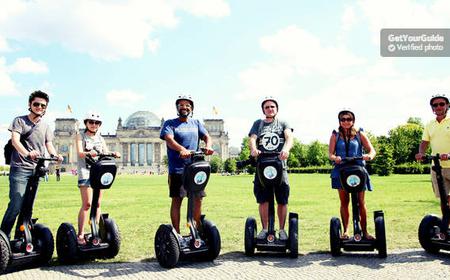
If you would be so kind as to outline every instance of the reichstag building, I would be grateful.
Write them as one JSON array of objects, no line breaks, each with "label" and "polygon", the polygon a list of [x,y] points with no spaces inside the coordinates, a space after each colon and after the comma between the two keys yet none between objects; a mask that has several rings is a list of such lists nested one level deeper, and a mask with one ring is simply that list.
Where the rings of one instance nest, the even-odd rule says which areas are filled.
[{"label": "reichstag building", "polygon": [[[123,124],[121,117],[118,120],[116,133],[112,135],[110,134],[102,135],[110,151],[119,151],[123,157],[117,160],[118,167],[118,172],[122,173],[139,174],[150,174],[154,173],[159,174],[166,171],[167,167],[164,165],[163,160],[166,155],[166,143],[158,137],[164,120],[157,117],[154,113],[147,111],[137,111],[128,117]],[[55,122],[55,137],[53,142],[56,150],[65,158],[61,166],[63,172],[66,171],[76,170],[77,162],[77,157],[75,141],[75,135],[79,123],[80,129],[84,129],[84,125],[82,121],[78,122],[76,118],[57,118]],[[223,119],[204,119],[203,124],[208,131],[213,141],[213,148],[216,154],[224,160],[229,157],[228,137],[228,133],[224,131],[224,123]]]}]

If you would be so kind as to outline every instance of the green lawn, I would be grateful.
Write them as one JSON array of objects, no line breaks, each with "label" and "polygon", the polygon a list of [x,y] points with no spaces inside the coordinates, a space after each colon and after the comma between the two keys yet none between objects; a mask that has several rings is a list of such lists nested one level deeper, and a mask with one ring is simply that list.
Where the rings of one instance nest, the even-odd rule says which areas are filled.
[{"label": "green lawn", "polygon": [[[112,188],[105,193],[102,209],[113,217],[119,226],[122,238],[121,252],[113,261],[127,261],[154,257],[154,235],[160,223],[170,223],[169,212],[170,200],[168,196],[166,176],[124,176],[118,176]],[[389,249],[400,248],[420,248],[417,238],[417,228],[423,216],[428,213],[439,213],[439,202],[433,195],[429,175],[394,175],[389,177],[372,176],[375,191],[366,193],[366,201],[369,212],[369,231],[374,234],[373,210],[384,210],[386,221],[388,245]],[[300,218],[300,253],[329,250],[329,222],[331,217],[339,215],[339,205],[337,192],[331,189],[329,175],[317,174],[290,174],[291,189],[289,210],[298,213]],[[257,205],[253,196],[252,175],[232,176],[212,175],[209,183],[203,209],[206,217],[218,225],[222,240],[222,252],[243,251],[243,230],[246,217],[251,216],[257,217]],[[43,223],[50,227],[55,236],[58,226],[63,222],[71,222],[75,226],[80,200],[79,192],[76,183],[76,177],[67,175],[59,182],[55,182],[54,175],[49,183],[42,182],[35,205],[34,216],[39,218],[39,222]],[[7,177],[0,176],[0,216],[4,213],[8,200],[8,190]],[[182,222],[184,223],[186,210],[182,209]]]}]

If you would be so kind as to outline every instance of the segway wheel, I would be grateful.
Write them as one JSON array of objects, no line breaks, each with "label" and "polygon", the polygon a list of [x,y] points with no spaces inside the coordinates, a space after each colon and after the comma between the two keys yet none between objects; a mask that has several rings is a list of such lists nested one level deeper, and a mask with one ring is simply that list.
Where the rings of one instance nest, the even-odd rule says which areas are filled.
[{"label": "segway wheel", "polygon": [[435,254],[439,252],[440,248],[432,243],[431,240],[434,236],[435,233],[434,228],[439,226],[441,223],[441,219],[438,217],[434,215],[426,215],[422,220],[419,226],[418,235],[419,241],[423,249],[429,253],[431,253]]},{"label": "segway wheel", "polygon": [[39,264],[44,265],[48,265],[53,255],[54,249],[54,241],[53,236],[49,228],[41,224],[35,224],[32,234],[34,238],[33,237],[33,241],[36,251],[40,252]]},{"label": "segway wheel", "polygon": [[296,218],[291,218],[289,221],[289,256],[292,258],[298,258],[298,249],[299,245],[298,240],[299,235],[298,234],[298,219]]},{"label": "segway wheel", "polygon": [[249,217],[246,221],[245,226],[245,240],[244,238],[245,246],[245,255],[249,256],[253,256],[255,251],[256,243],[257,226],[256,221],[253,217]]},{"label": "segway wheel", "polygon": [[9,263],[10,257],[10,253],[11,255],[10,249],[8,245],[9,241],[6,236],[2,233],[1,235],[0,233],[0,274],[6,273],[5,272]]},{"label": "segway wheel", "polygon": [[205,242],[208,247],[207,256],[206,255],[206,260],[211,261],[215,259],[216,259],[220,252],[221,248],[221,239],[220,234],[217,228],[212,222],[208,220],[204,220],[203,223],[203,228],[205,236]]},{"label": "segway wheel", "polygon": [[57,232],[56,243],[56,247],[57,251],[58,259],[61,264],[68,264],[75,263],[78,258],[78,247],[76,233],[74,227],[69,223],[62,223],[59,227]]},{"label": "segway wheel", "polygon": [[341,234],[341,224],[339,218],[335,217],[333,217],[330,221],[330,248],[332,256],[340,256],[341,254],[341,242],[340,238]]},{"label": "segway wheel", "polygon": [[375,218],[375,231],[377,248],[378,252],[378,256],[381,258],[386,258],[387,256],[387,245],[386,238],[385,225],[384,216],[379,216]]},{"label": "segway wheel", "polygon": [[119,252],[120,251],[121,239],[120,233],[117,225],[114,220],[110,218],[106,218],[103,223],[105,228],[106,237],[104,241],[106,241],[107,242],[109,246],[106,252],[103,257],[106,258],[114,258]]},{"label": "segway wheel", "polygon": [[180,255],[180,248],[175,234],[172,229],[174,228],[170,225],[160,225],[155,235],[155,239],[154,244],[156,257],[160,265],[165,268],[173,268],[178,262]]}]

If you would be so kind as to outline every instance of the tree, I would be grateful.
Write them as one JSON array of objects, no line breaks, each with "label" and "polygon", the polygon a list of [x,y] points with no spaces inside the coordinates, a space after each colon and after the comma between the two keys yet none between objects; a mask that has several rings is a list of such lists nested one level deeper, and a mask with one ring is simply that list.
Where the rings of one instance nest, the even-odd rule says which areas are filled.
[{"label": "tree", "polygon": [[228,158],[224,163],[224,171],[232,174],[236,172],[236,160],[232,158]]},{"label": "tree", "polygon": [[308,165],[315,166],[319,166],[327,164],[328,160],[328,145],[320,143],[320,142],[316,140],[309,145],[307,152],[307,159]]},{"label": "tree", "polygon": [[289,167],[297,167],[306,166],[307,164],[307,149],[306,145],[302,144],[298,140],[294,138],[293,146],[292,147],[290,151],[289,157],[287,162]]},{"label": "tree", "polygon": [[[414,122],[401,125],[389,131],[389,141],[393,149],[393,157],[396,164],[400,164],[410,162],[415,162],[415,154],[417,153],[419,145],[420,145],[423,132],[423,126]],[[410,118],[408,121],[416,121],[418,120]]]},{"label": "tree", "polygon": [[220,156],[214,155],[213,157],[212,155],[210,162],[211,168],[211,172],[213,173],[217,173],[222,171],[223,164],[222,160]]},{"label": "tree", "polygon": [[374,173],[378,174],[380,176],[389,176],[393,171],[394,164],[393,153],[393,149],[390,142],[387,137],[383,136],[378,137],[377,145],[376,149],[377,151],[377,155],[374,160],[372,164],[372,168]]},{"label": "tree", "polygon": [[[244,161],[249,159],[250,155],[249,141],[249,137],[244,137],[241,144],[241,151],[239,155],[239,161]],[[255,169],[253,166],[247,165],[247,167],[243,170],[246,170],[248,173],[253,174],[255,173]]]}]

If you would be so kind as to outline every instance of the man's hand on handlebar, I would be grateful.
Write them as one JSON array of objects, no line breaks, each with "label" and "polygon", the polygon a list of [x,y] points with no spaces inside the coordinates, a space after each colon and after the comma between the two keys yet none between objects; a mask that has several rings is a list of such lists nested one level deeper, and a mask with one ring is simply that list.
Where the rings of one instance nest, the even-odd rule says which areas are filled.
[{"label": "man's hand on handlebar", "polygon": [[113,157],[117,158],[121,158],[121,156],[120,152],[112,152],[111,155],[112,153]]},{"label": "man's hand on handlebar", "polygon": [[251,150],[251,156],[256,158],[256,156],[257,158],[260,153],[261,155],[261,151],[257,149],[253,150]]},{"label": "man's hand on handlebar", "polygon": [[418,152],[415,156],[416,161],[423,161],[425,155],[424,154],[419,152],[419,154]]},{"label": "man's hand on handlebar", "polygon": [[191,155],[191,151],[187,150],[188,149],[184,149],[179,152],[180,153],[180,157],[184,159],[189,158]]},{"label": "man's hand on handlebar", "polygon": [[283,151],[281,151],[279,156],[280,160],[287,160],[289,156],[289,152],[287,151],[281,150]]},{"label": "man's hand on handlebar", "polygon": [[214,152],[214,150],[210,148],[203,148],[202,150],[205,154],[206,155],[212,155]]}]

